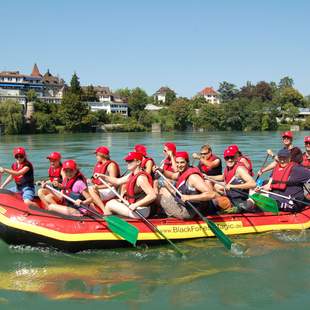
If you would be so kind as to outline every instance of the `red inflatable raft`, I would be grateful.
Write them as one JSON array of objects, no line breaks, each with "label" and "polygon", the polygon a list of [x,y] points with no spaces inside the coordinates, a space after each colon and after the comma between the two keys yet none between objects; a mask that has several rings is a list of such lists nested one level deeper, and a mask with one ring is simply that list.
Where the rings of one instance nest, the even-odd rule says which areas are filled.
[{"label": "red inflatable raft", "polygon": [[[43,247],[51,247],[66,251],[75,252],[90,249],[116,248],[130,246],[128,242],[109,230],[104,219],[94,218],[86,216],[78,217],[63,216],[43,209],[25,206],[19,195],[5,190],[0,190],[0,238],[9,244],[20,244]],[[282,212],[278,214],[266,213],[222,215],[209,217],[228,235],[233,235],[264,232],[280,230],[302,230],[310,227],[310,207],[306,207],[301,213],[290,213]],[[180,220],[172,218],[165,218],[161,219],[154,219],[150,221],[169,238],[176,241],[214,236],[205,223],[198,220]],[[145,223],[140,220],[128,219],[127,221],[139,229],[138,244],[156,244],[164,241],[160,236],[152,231]]]}]

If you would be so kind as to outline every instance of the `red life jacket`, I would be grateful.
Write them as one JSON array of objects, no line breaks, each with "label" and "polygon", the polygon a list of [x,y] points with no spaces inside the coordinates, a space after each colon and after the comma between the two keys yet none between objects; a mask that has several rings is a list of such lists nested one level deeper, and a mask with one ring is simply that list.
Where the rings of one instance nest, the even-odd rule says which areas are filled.
[{"label": "red life jacket", "polygon": [[50,166],[48,170],[48,172],[49,178],[51,182],[55,181],[62,182],[62,177],[61,173],[62,167],[61,164],[58,168],[54,168]]},{"label": "red life jacket", "polygon": [[239,167],[243,167],[246,168],[244,164],[240,162],[238,162],[230,169],[227,168],[227,166],[224,170],[224,180],[226,184],[230,184],[229,183],[235,175],[237,170]]},{"label": "red life jacket", "polygon": [[152,186],[153,186],[153,181],[151,175],[145,172],[146,171],[141,171],[136,174],[137,175],[132,174],[130,175],[128,180],[126,184],[126,197],[129,203],[134,203],[137,199],[137,193],[135,193],[135,187],[137,180],[137,178],[141,175],[145,175],[148,179],[149,184]]},{"label": "red life jacket", "polygon": [[170,159],[165,159],[164,162],[163,170],[174,172],[173,168],[172,167],[172,163]]},{"label": "red life jacket", "polygon": [[274,189],[281,190],[285,190],[287,186],[287,183],[293,167],[294,167],[296,163],[292,162],[291,162],[285,167],[283,168],[282,169],[278,163],[275,168],[273,170],[271,178],[272,178],[271,189],[274,190]]},{"label": "red life jacket", "polygon": [[13,176],[13,178],[17,185],[23,186],[27,186],[28,185],[33,186],[34,184],[34,175],[32,163],[27,160],[24,160],[19,166],[17,162],[14,162],[12,165],[12,170],[16,171],[20,171],[21,170],[26,166],[30,167],[29,168],[28,172],[24,173],[26,174],[15,176]]},{"label": "red life jacket", "polygon": [[148,157],[147,157],[143,158],[143,159],[141,163],[141,166],[139,166],[143,169],[145,169],[146,165],[148,161],[151,161],[153,165],[155,164],[153,159]]},{"label": "red life jacket", "polygon": [[197,174],[203,178],[201,179],[204,179],[202,174],[198,168],[196,167],[190,167],[184,171],[179,177],[176,183],[176,188],[178,189],[181,185],[185,183],[189,176],[193,174]]},{"label": "red life jacket", "polygon": [[87,181],[83,174],[79,171],[78,171],[76,175],[72,178],[68,180],[68,178],[64,178],[63,183],[62,181],[63,190],[62,190],[66,195],[70,195],[71,192],[73,187],[76,182],[76,181],[81,180],[86,184],[87,184]]},{"label": "red life jacket", "polygon": [[[116,165],[117,171],[117,176],[115,177],[119,177],[120,175],[120,170],[119,166],[115,161],[111,160],[107,160],[105,163],[97,162],[93,170],[93,174],[97,173],[106,174],[108,167],[111,163],[114,163]],[[102,184],[100,180],[98,179],[93,178],[92,181],[93,184],[101,185]]]},{"label": "red life jacket", "polygon": [[248,168],[246,165],[244,165],[247,169],[249,173],[252,177],[254,176],[253,167],[253,166],[252,162],[248,156],[244,155],[240,156],[238,159],[238,161],[241,162],[241,159],[245,159],[248,163],[248,167],[249,166]]},{"label": "red life jacket", "polygon": [[198,167],[201,172],[208,175],[218,175],[222,174],[222,165],[221,160],[220,158],[216,156],[212,153],[208,160],[209,161],[214,161],[218,159],[220,160],[220,164],[216,167],[212,168],[203,164],[200,162],[199,161]]},{"label": "red life jacket", "polygon": [[306,168],[310,169],[310,157],[308,158],[306,151],[303,155],[302,167],[303,166]]}]

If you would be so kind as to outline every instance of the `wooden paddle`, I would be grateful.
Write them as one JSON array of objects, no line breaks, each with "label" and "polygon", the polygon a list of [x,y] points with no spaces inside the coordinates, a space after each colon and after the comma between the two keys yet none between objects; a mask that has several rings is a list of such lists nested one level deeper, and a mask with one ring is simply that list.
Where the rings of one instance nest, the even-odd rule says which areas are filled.
[{"label": "wooden paddle", "polygon": [[[135,246],[136,244],[137,239],[139,231],[136,227],[121,219],[115,216],[104,216],[93,210],[84,205],[80,208],[82,208],[95,215],[100,218],[105,220],[110,230],[124,239],[130,243]],[[56,193],[75,205],[75,200],[60,191],[59,191],[53,187],[47,184],[44,187]]]},{"label": "wooden paddle", "polygon": [[[182,203],[186,204],[191,207],[198,216],[207,224],[210,229],[214,234],[223,244],[227,249],[231,250],[233,243],[228,236],[226,236],[222,230],[212,221],[206,217],[202,215],[200,211],[189,201],[187,201]],[[181,198],[181,193],[175,186],[170,183],[169,183],[171,187],[175,190],[176,194],[180,196]],[[160,170],[157,170],[157,172],[165,181],[169,182],[167,178],[163,175]]]},{"label": "wooden paddle", "polygon": [[[266,212],[278,213],[279,211],[277,203],[275,200],[269,197],[255,193],[251,195],[249,195],[245,193],[241,190],[233,188],[230,189],[246,197],[251,198],[259,208]],[[206,177],[206,179],[214,183],[223,186],[225,189],[225,184],[221,182],[217,181],[214,180],[208,177]]]},{"label": "wooden paddle", "polygon": [[[137,209],[132,211],[139,216],[152,230],[156,232],[166,240],[175,250],[178,253],[182,256],[184,256],[184,253],[169,239],[153,224],[149,221],[148,221]],[[106,182],[103,178],[99,177],[99,181],[112,191],[125,205],[129,208],[130,205],[128,201],[123,198],[117,191]]]}]

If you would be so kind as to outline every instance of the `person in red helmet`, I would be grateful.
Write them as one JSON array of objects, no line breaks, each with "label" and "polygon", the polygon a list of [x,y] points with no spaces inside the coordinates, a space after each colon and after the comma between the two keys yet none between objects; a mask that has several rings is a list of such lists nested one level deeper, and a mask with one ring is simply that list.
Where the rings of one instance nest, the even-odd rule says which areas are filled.
[{"label": "person in red helmet", "polygon": [[248,210],[253,209],[253,202],[248,199],[248,194],[250,189],[254,189],[256,186],[255,180],[253,179],[248,170],[243,163],[238,160],[237,149],[229,147],[224,152],[224,157],[226,164],[223,175],[217,176],[210,176],[208,180],[223,181],[223,185],[214,184],[214,188],[218,194],[229,199],[231,203],[230,205],[225,203],[223,208],[222,204],[217,204],[223,213],[237,213],[243,210]]},{"label": "person in red helmet", "polygon": [[141,164],[141,168],[148,173],[152,175],[153,168],[155,164],[153,159],[147,155],[147,149],[144,145],[140,144],[136,144],[134,148],[135,152],[141,153],[143,156],[142,162]]},{"label": "person in red helmet", "polygon": [[242,154],[242,153],[239,149],[239,147],[235,144],[228,146],[228,149],[232,149],[236,154],[236,156],[239,162],[244,164],[244,165],[248,170],[249,173],[253,178],[254,174],[253,170],[253,166],[252,162],[248,156]]},{"label": "person in red helmet", "polygon": [[81,210],[84,209],[79,209],[83,204],[87,205],[91,203],[92,199],[88,192],[86,179],[83,175],[79,170],[75,161],[73,160],[66,160],[63,164],[62,168],[64,172],[65,176],[62,185],[62,192],[66,195],[70,197],[75,200],[75,206],[70,202],[66,200],[61,196],[57,194],[54,194],[53,198],[50,199],[50,203],[47,207],[48,210],[57,212],[62,214],[69,215],[80,216],[82,215]]},{"label": "person in red helmet", "polygon": [[94,167],[93,172],[92,183],[93,185],[89,187],[89,192],[92,198],[94,203],[100,208],[104,211],[104,202],[105,202],[115,197],[115,194],[108,188],[97,179],[93,177],[96,173],[105,174],[116,178],[120,177],[120,169],[118,163],[110,159],[110,149],[104,146],[98,146],[95,151],[97,163]]},{"label": "person in red helmet", "polygon": [[[286,149],[290,151],[291,159],[291,161],[297,163],[297,164],[301,164],[303,160],[303,156],[302,152],[299,147],[294,147],[293,144],[293,133],[290,131],[286,131],[281,134],[282,137],[283,149]],[[272,170],[276,167],[278,163],[278,159],[276,155],[270,154],[274,160],[274,161],[265,167],[261,168],[258,173],[258,176],[260,176],[264,173]],[[267,153],[272,153],[269,149]]]},{"label": "person in red helmet", "polygon": [[[62,169],[61,156],[62,155],[58,152],[52,152],[51,154],[46,157],[48,158],[50,162],[50,166],[48,170],[49,179],[48,181],[52,183],[53,187],[57,188],[61,188],[61,185],[65,175]],[[46,207],[51,203],[49,199],[53,197],[53,193],[48,189],[41,187],[38,191],[38,195],[45,207]]]},{"label": "person in red helmet", "polygon": [[165,144],[164,142],[164,147],[163,151],[165,155],[165,156],[162,167],[164,171],[178,172],[177,171],[176,162],[175,160],[176,146],[174,143],[170,142],[166,142]]},{"label": "person in red helmet", "polygon": [[30,161],[28,161],[26,154],[26,150],[22,147],[17,147],[13,149],[13,154],[16,160],[12,165],[11,168],[12,169],[0,167],[0,174],[7,173],[9,175],[2,185],[0,187],[2,189],[14,179],[16,186],[10,190],[17,192],[21,194],[24,201],[27,205],[31,205],[38,206],[33,200],[35,195],[34,178],[34,171],[33,166]]},{"label": "person in red helmet", "polygon": [[179,201],[172,188],[169,187],[169,184],[165,184],[165,187],[162,187],[160,191],[160,204],[167,216],[170,216],[181,219],[190,219],[196,216],[195,212],[191,207],[186,205],[186,201],[190,201],[195,207],[203,213],[207,212],[210,206],[208,202],[215,198],[215,192],[210,189],[205,182],[203,176],[197,167],[189,167],[189,156],[187,152],[182,151],[174,153],[178,172],[174,172],[163,170],[162,171],[165,176],[170,179],[176,181],[176,185],[175,186],[182,194]]},{"label": "person in red helmet", "polygon": [[303,153],[303,157],[302,166],[306,167],[306,168],[310,169],[310,136],[305,136],[304,139],[305,148],[305,152]]},{"label": "person in red helmet", "polygon": [[120,178],[117,178],[103,174],[97,173],[96,172],[95,177],[99,177],[116,186],[126,185],[125,199],[129,202],[130,206],[128,207],[118,199],[113,199],[107,202],[104,209],[105,215],[116,214],[131,218],[140,218],[132,211],[137,210],[145,217],[149,217],[152,211],[150,206],[156,198],[156,194],[152,186],[152,176],[143,170],[142,171],[141,165],[143,158],[143,154],[136,152],[129,152],[124,159],[127,163],[127,168],[131,173]]}]

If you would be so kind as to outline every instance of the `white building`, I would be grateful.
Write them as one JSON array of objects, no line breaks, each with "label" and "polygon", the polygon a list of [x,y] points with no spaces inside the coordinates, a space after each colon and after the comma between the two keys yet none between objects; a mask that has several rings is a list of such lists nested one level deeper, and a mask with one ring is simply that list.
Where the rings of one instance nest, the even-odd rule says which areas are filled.
[{"label": "white building", "polygon": [[171,92],[176,93],[168,87],[162,87],[156,91],[153,95],[155,102],[161,103],[165,103],[166,101],[166,96],[168,92]]},{"label": "white building", "polygon": [[91,109],[91,111],[95,112],[97,111],[104,110],[108,114],[118,113],[127,117],[128,115],[128,104],[124,102],[104,101],[100,102],[87,102]]},{"label": "white building", "polygon": [[203,90],[198,93],[198,95],[203,96],[207,102],[211,103],[212,104],[219,104],[220,102],[220,94],[217,92],[211,87],[205,87]]}]

